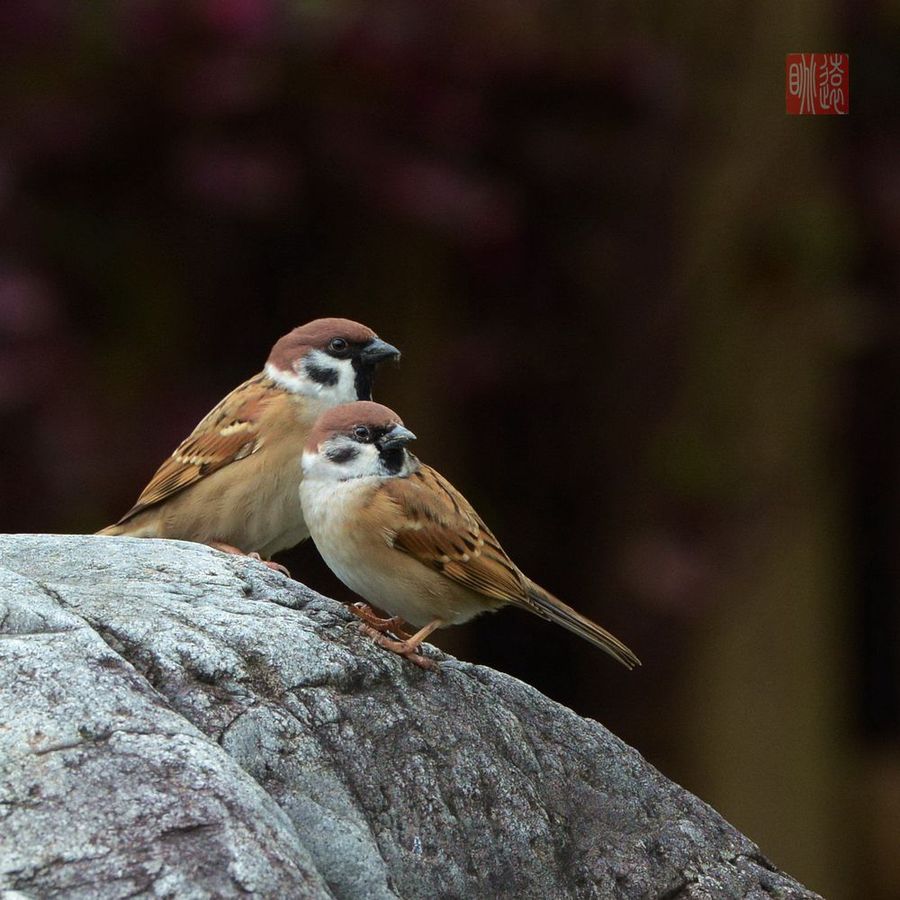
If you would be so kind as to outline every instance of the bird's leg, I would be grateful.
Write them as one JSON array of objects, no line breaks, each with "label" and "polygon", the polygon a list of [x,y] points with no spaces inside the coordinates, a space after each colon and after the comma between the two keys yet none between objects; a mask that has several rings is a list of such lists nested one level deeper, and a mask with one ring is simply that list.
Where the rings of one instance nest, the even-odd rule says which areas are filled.
[{"label": "bird's leg", "polygon": [[371,628],[382,633],[390,631],[402,639],[409,639],[412,635],[409,624],[399,616],[384,618],[378,616],[369,604],[362,602],[357,602],[348,607],[349,611],[360,619]]},{"label": "bird's leg", "polygon": [[290,571],[282,564],[270,560],[266,560],[261,557],[259,553],[254,551],[246,555],[250,558],[262,562],[267,567],[274,571],[278,572],[291,579]]},{"label": "bird's leg", "polygon": [[222,552],[234,555],[244,556],[248,555],[244,551],[234,546],[224,542],[214,541],[209,541],[207,545]]},{"label": "bird's leg", "polygon": [[393,640],[374,628],[365,624],[361,626],[364,633],[369,635],[380,646],[406,658],[418,666],[428,669],[438,669],[437,663],[417,652],[421,644],[429,634],[444,624],[443,620],[436,619],[405,640],[401,641]]},{"label": "bird's leg", "polygon": [[289,570],[284,566],[275,562],[263,560],[258,552],[254,552],[246,553],[240,549],[224,542],[214,541],[210,541],[207,545],[213,548],[229,554],[243,556],[262,562],[267,567],[284,575],[289,578],[291,577]]}]

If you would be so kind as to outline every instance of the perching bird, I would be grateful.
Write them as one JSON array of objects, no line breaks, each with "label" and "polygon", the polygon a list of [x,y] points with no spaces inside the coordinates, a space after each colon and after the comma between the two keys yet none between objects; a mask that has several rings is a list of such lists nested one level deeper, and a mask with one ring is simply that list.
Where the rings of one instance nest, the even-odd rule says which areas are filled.
[{"label": "perching bird", "polygon": [[[611,655],[630,669],[640,663],[635,654],[618,639],[531,581],[512,561],[466,499],[434,469],[420,463],[405,447],[415,437],[392,410],[374,402],[357,402],[333,408],[323,414],[311,432],[302,459],[303,478],[300,491],[305,520],[319,552],[337,577],[349,588],[393,617],[385,620],[360,610],[366,630],[380,645],[427,667],[432,663],[417,652],[422,641],[436,628],[462,623],[479,614],[511,604],[558,623]],[[383,632],[401,627],[400,619],[418,630],[404,640],[393,640]]]},{"label": "perching bird", "polygon": [[[98,534],[181,539],[209,544],[226,552],[247,553],[267,559],[274,553],[293,546],[309,537],[297,493],[298,461],[317,417],[328,408],[358,399],[370,399],[376,365],[387,359],[399,357],[399,351],[364,325],[344,319],[326,317],[296,328],[275,342],[263,371],[236,388],[212,409],[157,471],[134,505],[118,522]],[[270,567],[287,571],[273,562]]]}]

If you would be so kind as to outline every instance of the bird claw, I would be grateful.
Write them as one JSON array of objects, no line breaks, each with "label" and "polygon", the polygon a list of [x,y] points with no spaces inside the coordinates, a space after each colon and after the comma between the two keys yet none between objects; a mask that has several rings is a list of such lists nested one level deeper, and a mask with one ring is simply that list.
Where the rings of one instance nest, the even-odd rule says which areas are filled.
[{"label": "bird claw", "polygon": [[286,576],[291,579],[290,571],[284,566],[278,563],[262,559],[259,553],[255,551],[248,553],[233,545],[217,541],[211,541],[207,544],[212,548],[231,555],[243,556],[260,562],[267,567]]},{"label": "bird claw", "polygon": [[421,668],[428,670],[437,670],[439,667],[437,662],[417,652],[421,643],[412,644],[410,640],[398,641],[391,639],[374,627],[361,622],[360,627],[362,632],[372,638],[374,642],[380,646],[405,658]]},{"label": "bird claw", "polygon": [[413,634],[407,630],[409,626],[403,619],[397,616],[383,618],[378,616],[370,605],[362,602],[357,602],[348,607],[350,612],[359,618],[370,628],[381,633],[390,632],[403,640],[409,640]]},{"label": "bird claw", "polygon": [[259,553],[254,551],[246,554],[248,558],[258,561],[270,569],[284,575],[288,578],[292,578],[290,572],[286,567],[279,563],[269,560],[263,560]]}]

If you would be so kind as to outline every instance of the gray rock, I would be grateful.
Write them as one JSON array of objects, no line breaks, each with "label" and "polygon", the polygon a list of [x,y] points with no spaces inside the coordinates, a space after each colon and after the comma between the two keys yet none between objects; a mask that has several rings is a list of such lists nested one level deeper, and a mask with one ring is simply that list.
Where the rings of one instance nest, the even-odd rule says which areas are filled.
[{"label": "gray rock", "polygon": [[442,660],[439,672],[424,671],[376,647],[359,633],[344,607],[253,562],[189,543],[86,536],[0,536],[0,891],[7,897],[119,898],[132,896],[198,898],[248,895],[277,898],[811,898],[816,896],[770,864],[755,846],[700,800],[668,780],[602,726],[572,713],[513,678],[427,650]]}]

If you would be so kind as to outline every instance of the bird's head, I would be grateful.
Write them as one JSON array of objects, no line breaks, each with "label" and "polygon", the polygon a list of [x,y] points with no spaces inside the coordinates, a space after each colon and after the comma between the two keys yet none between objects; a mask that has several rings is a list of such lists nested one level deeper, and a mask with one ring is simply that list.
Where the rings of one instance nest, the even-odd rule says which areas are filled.
[{"label": "bird's head", "polygon": [[294,329],[275,342],[265,367],[266,375],[289,392],[316,397],[328,406],[371,399],[375,371],[379,363],[389,359],[399,359],[400,353],[398,349],[382,340],[368,327],[348,319],[326,318],[316,320]]},{"label": "bird's head", "polygon": [[414,471],[419,465],[417,459],[407,451],[407,444],[416,438],[405,426],[397,414],[383,405],[362,401],[334,407],[321,415],[311,433],[303,453],[302,464],[305,477],[339,481],[365,477],[402,477]]}]

